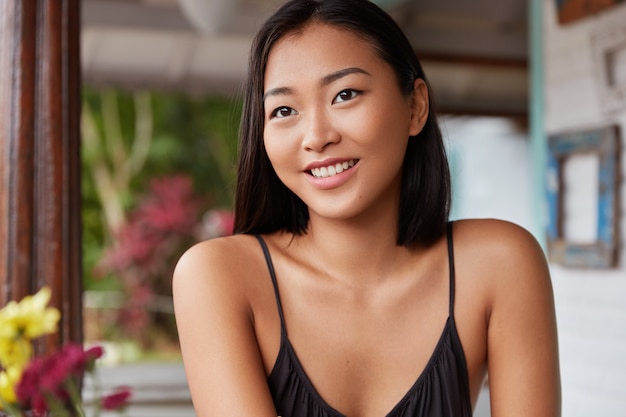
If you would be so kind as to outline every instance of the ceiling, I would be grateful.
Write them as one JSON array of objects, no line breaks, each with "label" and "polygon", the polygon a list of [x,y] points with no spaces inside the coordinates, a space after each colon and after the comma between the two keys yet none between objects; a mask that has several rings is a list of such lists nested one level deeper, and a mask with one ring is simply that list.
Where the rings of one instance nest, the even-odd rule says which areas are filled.
[{"label": "ceiling", "polygon": [[[236,94],[245,75],[247,56],[252,36],[267,17],[283,0],[82,0],[82,49],[81,54],[84,81],[90,86],[180,91],[191,94]],[[399,23],[411,41],[423,65],[435,94],[435,102],[441,112],[481,114],[502,114],[525,115],[528,101],[527,0],[377,0]]]}]

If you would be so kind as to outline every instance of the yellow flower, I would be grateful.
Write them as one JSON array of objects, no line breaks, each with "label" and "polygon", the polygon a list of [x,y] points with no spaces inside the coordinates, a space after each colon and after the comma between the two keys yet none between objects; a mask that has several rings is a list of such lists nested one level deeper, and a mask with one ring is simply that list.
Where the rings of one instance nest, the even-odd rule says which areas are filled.
[{"label": "yellow flower", "polygon": [[2,409],[2,404],[14,404],[17,400],[15,392],[15,388],[19,381],[22,373],[22,369],[17,367],[11,367],[3,371],[0,372],[0,409]]},{"label": "yellow flower", "polygon": [[19,337],[14,339],[6,339],[0,338],[0,364],[4,367],[18,367],[22,368],[25,367],[32,357],[32,346],[31,341],[23,337]]},{"label": "yellow flower", "polygon": [[15,339],[20,337],[24,337],[30,340],[43,335],[56,332],[60,315],[59,311],[55,308],[47,306],[51,296],[50,288],[44,286],[34,295],[25,296],[20,302],[10,301],[0,312],[0,339]]}]

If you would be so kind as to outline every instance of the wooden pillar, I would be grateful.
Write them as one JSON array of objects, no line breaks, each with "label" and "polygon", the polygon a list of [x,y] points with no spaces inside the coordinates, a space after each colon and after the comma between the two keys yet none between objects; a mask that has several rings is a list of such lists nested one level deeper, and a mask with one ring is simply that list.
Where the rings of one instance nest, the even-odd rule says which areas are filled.
[{"label": "wooden pillar", "polygon": [[52,304],[61,310],[62,316],[58,336],[51,337],[39,346],[40,351],[50,351],[69,341],[82,342],[82,302],[80,207],[80,0],[0,0],[0,306],[34,292],[46,284],[52,289]]}]

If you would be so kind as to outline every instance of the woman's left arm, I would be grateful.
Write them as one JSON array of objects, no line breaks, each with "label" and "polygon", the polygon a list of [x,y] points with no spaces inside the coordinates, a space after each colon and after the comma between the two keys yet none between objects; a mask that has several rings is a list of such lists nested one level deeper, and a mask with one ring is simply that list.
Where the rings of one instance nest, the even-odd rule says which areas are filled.
[{"label": "woman's left arm", "polygon": [[498,254],[493,259],[490,295],[490,309],[488,323],[487,356],[492,417],[559,417],[561,413],[561,395],[557,329],[552,285],[548,267],[543,251],[531,234],[519,227],[511,224],[501,224],[496,234],[499,235]]}]

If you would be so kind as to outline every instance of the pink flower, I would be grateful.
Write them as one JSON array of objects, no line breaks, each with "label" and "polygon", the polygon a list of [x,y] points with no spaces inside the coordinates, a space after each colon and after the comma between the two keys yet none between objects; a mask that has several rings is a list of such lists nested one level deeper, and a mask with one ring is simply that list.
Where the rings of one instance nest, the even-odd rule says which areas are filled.
[{"label": "pink flower", "polygon": [[40,377],[45,365],[45,360],[36,358],[32,360],[23,373],[20,381],[15,388],[15,391],[18,401],[24,408],[32,410],[32,414],[34,417],[38,417],[45,414],[47,410],[47,406],[44,398],[39,389]]},{"label": "pink flower", "polygon": [[85,356],[86,356],[88,360],[96,360],[103,356],[105,350],[101,347],[103,346],[96,345],[91,347],[85,351]]},{"label": "pink flower", "polygon": [[49,410],[46,398],[53,397],[63,403],[69,399],[68,384],[72,378],[79,379],[86,370],[93,369],[95,360],[101,356],[103,352],[102,348],[97,346],[86,351],[79,344],[68,344],[61,349],[46,357],[33,359],[24,371],[21,379],[16,388],[16,395],[20,403],[24,406],[32,409],[37,413],[44,413]]},{"label": "pink flower", "polygon": [[44,396],[39,393],[37,393],[33,399],[31,404],[33,415],[36,417],[46,416],[48,409],[46,401]]},{"label": "pink flower", "polygon": [[95,361],[103,356],[105,350],[101,346],[97,345],[86,350],[85,353],[86,361],[87,361],[85,370],[88,372],[92,372],[95,367]]},{"label": "pink flower", "polygon": [[132,393],[129,387],[120,387],[113,393],[102,398],[102,409],[111,411],[112,410],[118,410],[124,407],[127,403]]},{"label": "pink flower", "polygon": [[38,394],[39,390],[40,377],[45,367],[45,360],[36,358],[32,360],[28,367],[24,371],[21,379],[16,388],[16,396],[20,403],[27,405],[31,403],[32,398]]}]

